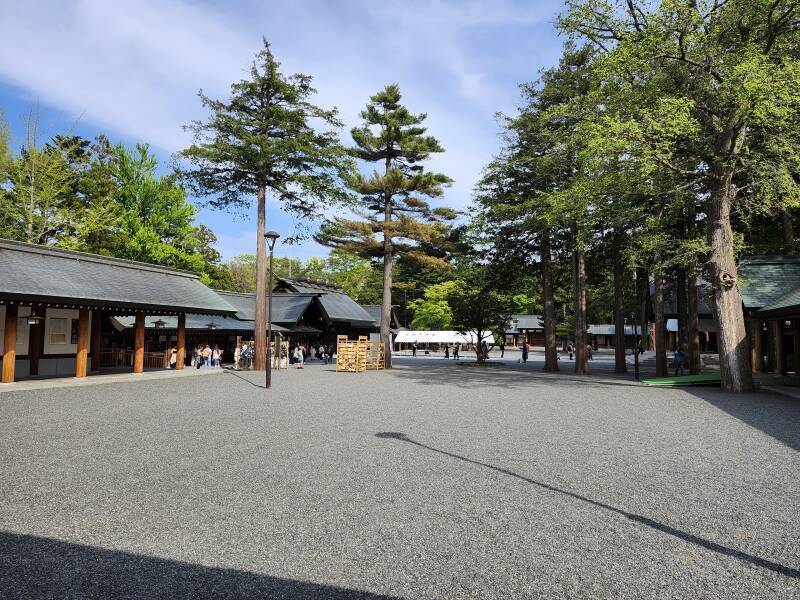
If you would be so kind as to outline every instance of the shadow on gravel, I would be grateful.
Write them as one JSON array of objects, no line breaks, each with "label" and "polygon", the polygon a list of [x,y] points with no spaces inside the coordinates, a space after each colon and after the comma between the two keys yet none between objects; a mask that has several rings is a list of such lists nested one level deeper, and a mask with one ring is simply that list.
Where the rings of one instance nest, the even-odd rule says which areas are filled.
[{"label": "shadow on gravel", "polygon": [[717,389],[694,387],[696,388],[683,388],[688,392],[752,427],[757,429],[795,450],[800,450],[800,401],[770,393],[744,394],[730,394]]},{"label": "shadow on gravel", "polygon": [[427,445],[410,438],[403,433],[397,432],[381,432],[374,435],[381,439],[390,439],[404,442],[471,464],[483,467],[520,480],[551,492],[555,492],[623,516],[635,522],[707,549],[757,566],[762,567],[791,578],[800,579],[800,570],[785,566],[775,562],[728,547],[716,543],[672,527],[644,516],[638,515],[567,490],[543,483],[497,466],[475,460]]},{"label": "shadow on gravel", "polygon": [[[260,382],[255,381],[255,380],[245,376],[231,369],[226,369],[224,374],[230,375],[254,387],[261,389],[265,389],[264,381],[264,377],[265,377],[263,372],[249,371],[249,373],[257,373],[260,378]],[[255,378],[255,375],[252,376]]]},{"label": "shadow on gravel", "polygon": [[0,532],[0,589],[4,598],[42,599],[47,598],[77,599],[90,598],[137,599],[174,598],[255,599],[273,598],[352,600],[390,600],[394,597],[270,576],[240,570],[210,567],[154,557],[134,554],[28,535]]},{"label": "shadow on gravel", "polygon": [[553,373],[546,373],[536,367],[507,364],[496,364],[479,366],[474,363],[442,363],[413,363],[405,362],[396,365],[392,372],[394,376],[410,380],[423,385],[442,385],[469,388],[480,386],[488,386],[504,389],[521,389],[537,383],[550,385],[554,384],[578,387],[604,385],[629,387],[636,384],[632,374],[616,375],[609,369],[595,370],[588,376],[576,376],[569,370]]}]

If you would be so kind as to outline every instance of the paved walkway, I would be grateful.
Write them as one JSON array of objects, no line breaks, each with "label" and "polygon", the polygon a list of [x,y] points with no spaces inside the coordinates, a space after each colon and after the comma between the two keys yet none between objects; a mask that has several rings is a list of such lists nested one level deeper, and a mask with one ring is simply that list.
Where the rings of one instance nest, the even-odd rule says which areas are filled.
[{"label": "paved walkway", "polygon": [[114,383],[130,383],[153,380],[182,378],[196,376],[218,374],[222,373],[222,369],[196,369],[187,367],[182,370],[161,369],[149,370],[139,374],[134,374],[127,370],[123,372],[114,372],[108,371],[97,373],[90,373],[86,378],[66,377],[46,377],[34,379],[28,379],[8,384],[0,384],[0,393],[19,392],[35,390],[42,390],[81,387]]},{"label": "paved walkway", "polygon": [[800,591],[800,453],[800,402],[766,393],[732,397],[712,389],[651,389],[609,374],[590,379],[514,366],[480,367],[422,360],[387,372],[343,373],[318,365],[275,373],[273,390],[264,391],[260,373],[226,373],[212,377],[175,377],[43,390],[17,391],[0,395],[0,590],[9,598],[557,598],[797,598]]}]

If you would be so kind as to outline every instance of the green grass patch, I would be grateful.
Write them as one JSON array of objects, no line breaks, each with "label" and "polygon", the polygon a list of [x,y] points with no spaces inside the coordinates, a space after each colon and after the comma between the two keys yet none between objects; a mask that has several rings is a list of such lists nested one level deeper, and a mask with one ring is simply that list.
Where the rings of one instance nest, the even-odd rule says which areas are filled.
[{"label": "green grass patch", "polygon": [[711,374],[689,375],[647,379],[642,381],[645,385],[676,387],[674,386],[716,385],[720,385],[721,381],[720,374]]}]

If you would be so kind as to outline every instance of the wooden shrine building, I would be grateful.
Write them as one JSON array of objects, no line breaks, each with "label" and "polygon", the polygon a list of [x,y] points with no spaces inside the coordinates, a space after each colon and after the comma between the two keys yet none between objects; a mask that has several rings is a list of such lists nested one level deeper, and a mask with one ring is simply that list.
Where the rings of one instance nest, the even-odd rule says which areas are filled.
[{"label": "wooden shrine building", "polygon": [[109,327],[109,316],[132,316],[134,321],[129,360],[131,370],[137,374],[144,370],[145,348],[145,320],[148,314],[174,316],[179,369],[184,365],[186,324],[187,315],[209,315],[219,317],[233,317],[238,311],[222,297],[201,283],[197,274],[170,268],[126,260],[0,239],[0,338],[2,342],[2,383],[10,383],[21,377],[72,375],[85,378],[88,370],[99,370],[103,350],[104,328]]}]

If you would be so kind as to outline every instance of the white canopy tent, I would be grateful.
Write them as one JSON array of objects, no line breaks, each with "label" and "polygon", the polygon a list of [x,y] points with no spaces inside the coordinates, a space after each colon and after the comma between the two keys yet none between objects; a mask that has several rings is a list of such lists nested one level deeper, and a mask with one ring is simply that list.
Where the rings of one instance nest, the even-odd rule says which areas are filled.
[{"label": "white canopy tent", "polygon": [[[477,334],[473,332],[462,333],[457,331],[402,331],[398,332],[394,339],[394,343],[415,343],[419,344],[423,343],[442,344],[473,344],[477,343]],[[491,334],[487,333],[484,337],[486,341],[491,343],[493,338]]]}]

